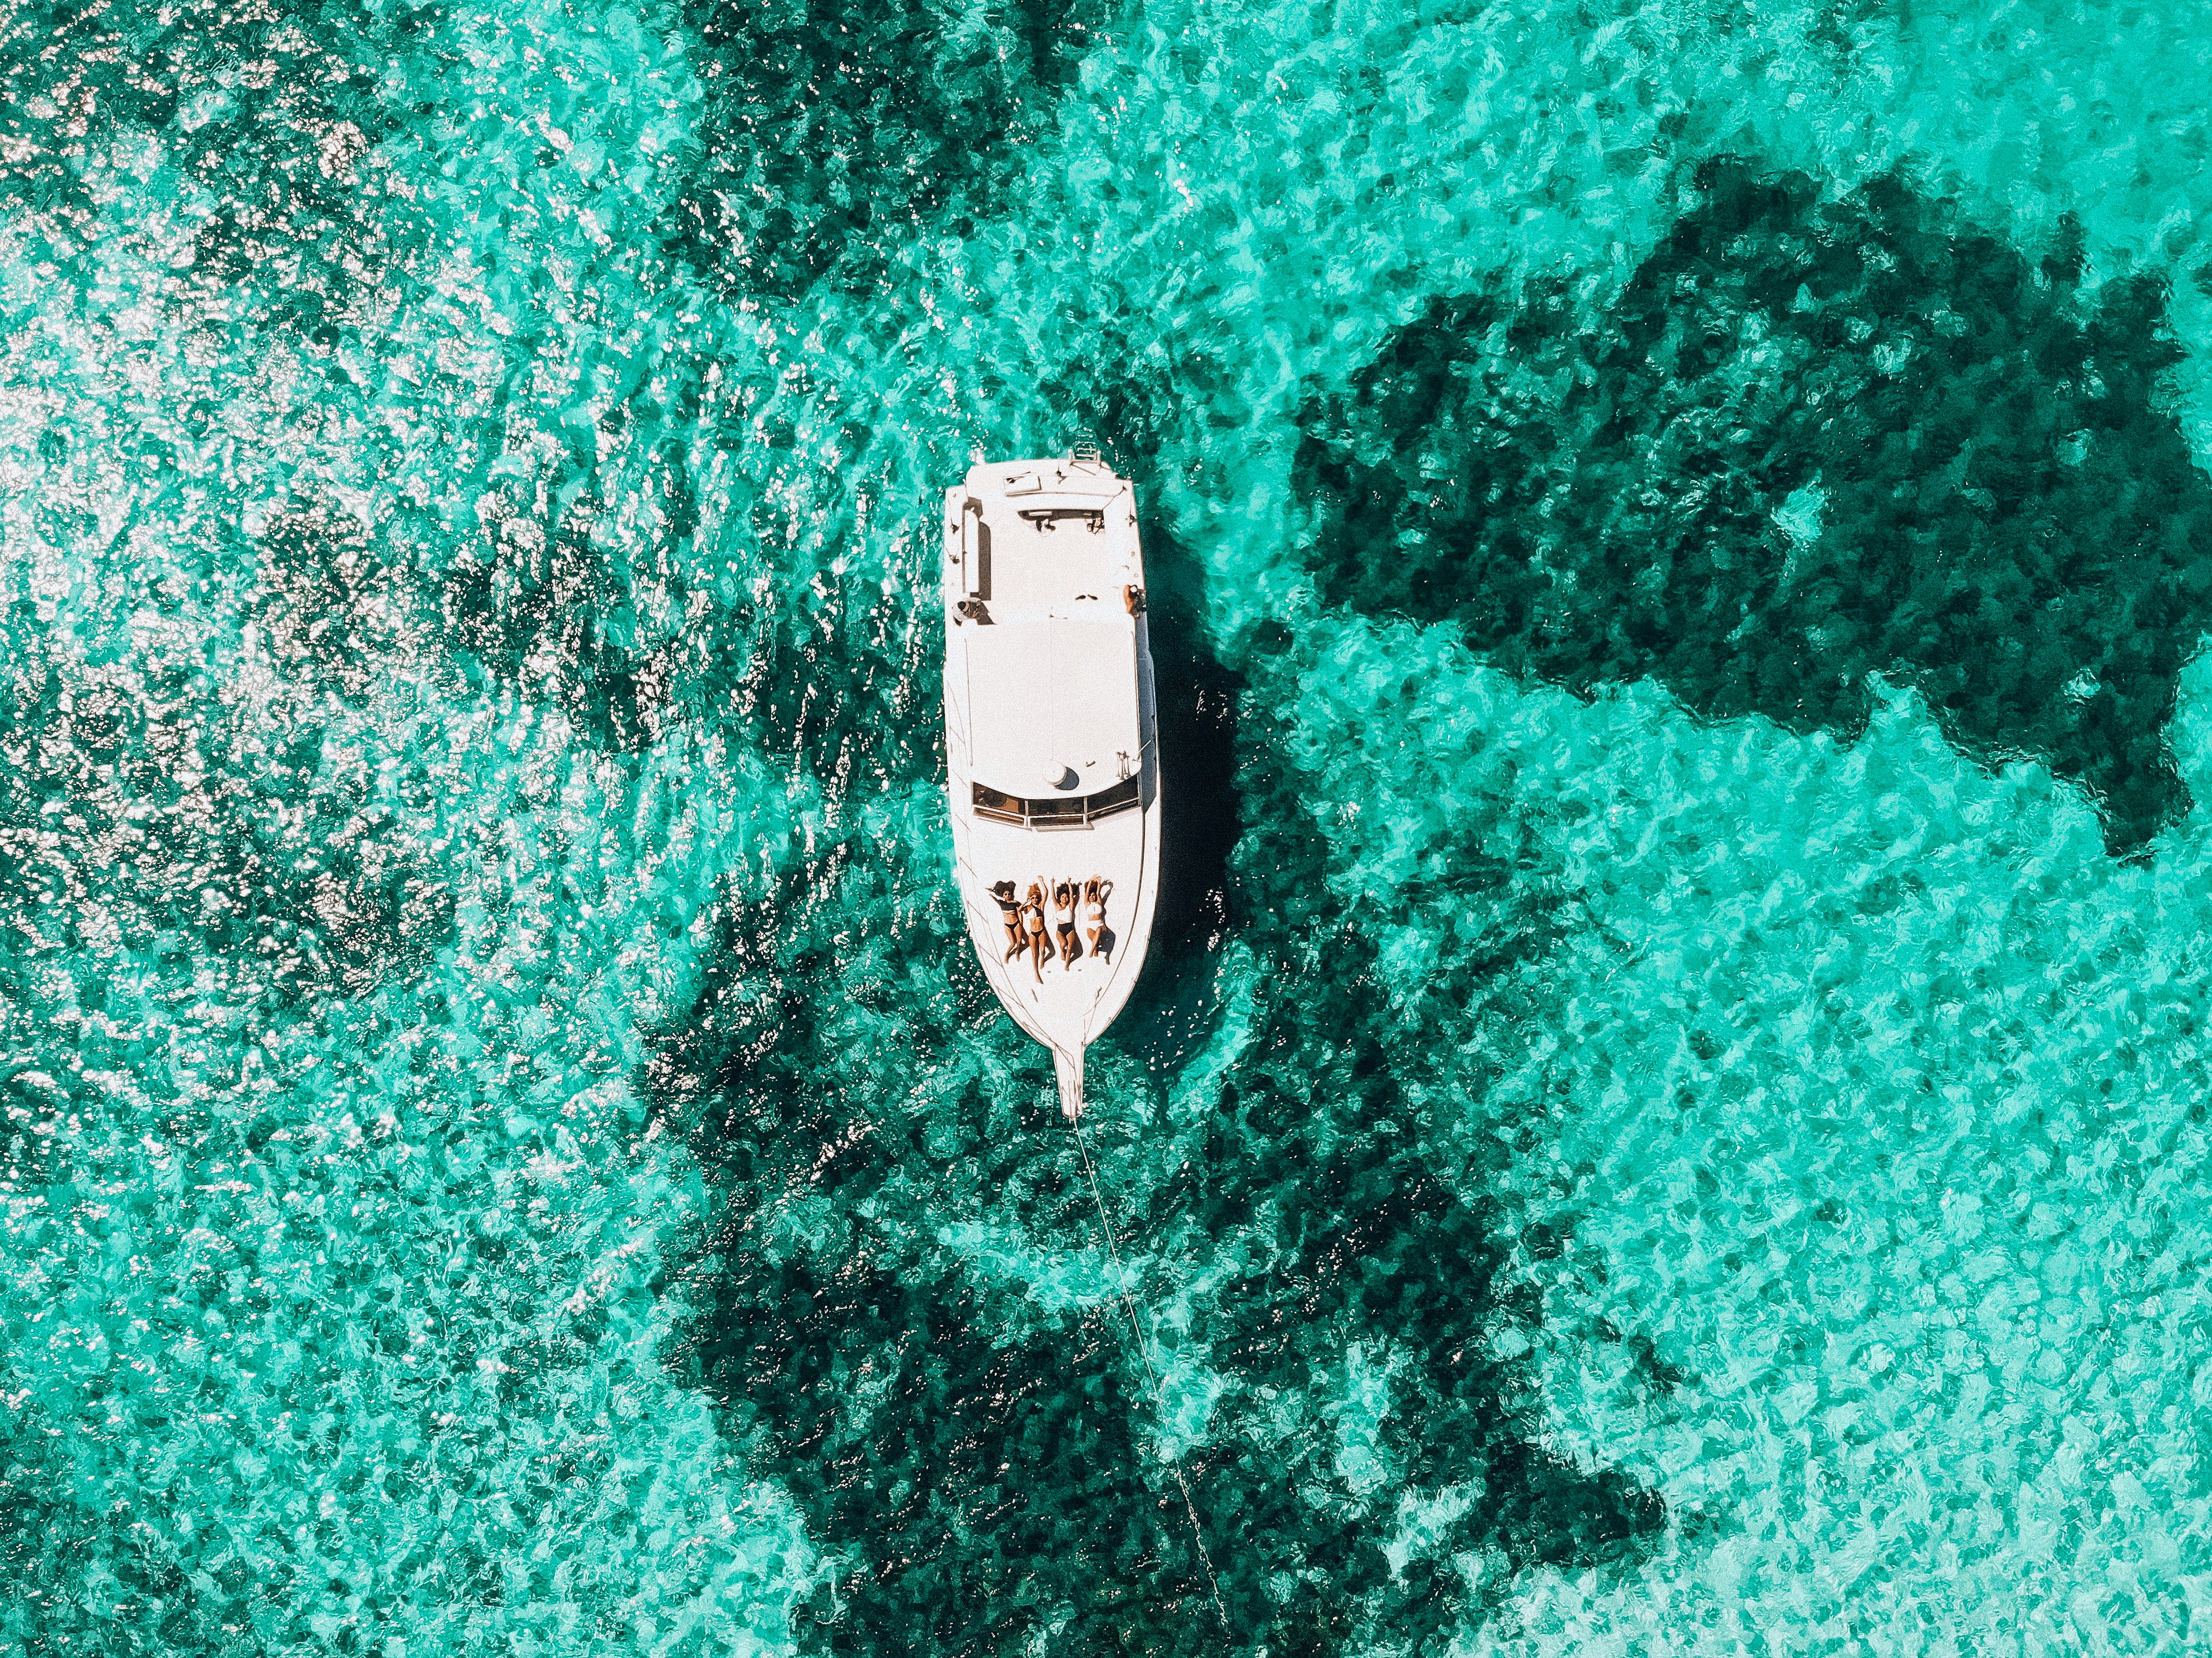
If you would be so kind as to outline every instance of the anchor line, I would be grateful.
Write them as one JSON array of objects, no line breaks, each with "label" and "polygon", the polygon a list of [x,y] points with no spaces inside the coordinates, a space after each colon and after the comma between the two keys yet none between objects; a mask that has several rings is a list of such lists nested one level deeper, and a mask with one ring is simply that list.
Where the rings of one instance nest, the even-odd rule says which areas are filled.
[{"label": "anchor line", "polygon": [[[1097,1212],[1113,1266],[1119,1295],[1148,1381],[1162,1430],[1168,1425],[1164,1392],[1121,1265],[1115,1234],[1104,1203],[1079,1119],[1069,1120]],[[1177,1460],[1164,1459],[1181,1494],[1196,1549],[1208,1582],[1210,1596],[1224,1633],[1230,1632],[1230,1624],[1219,1591],[1218,1580],[1204,1541],[1190,1489]]]}]

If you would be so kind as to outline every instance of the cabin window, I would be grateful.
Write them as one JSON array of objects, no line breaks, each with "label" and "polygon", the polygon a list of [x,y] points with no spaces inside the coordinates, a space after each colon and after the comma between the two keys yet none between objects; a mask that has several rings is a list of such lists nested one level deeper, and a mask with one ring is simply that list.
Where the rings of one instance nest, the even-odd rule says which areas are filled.
[{"label": "cabin window", "polygon": [[1105,525],[1103,509],[1091,508],[1052,507],[1020,509],[1018,516],[1042,531],[1054,531],[1063,520],[1079,519],[1091,533],[1102,532]]},{"label": "cabin window", "polygon": [[971,785],[971,803],[977,815],[989,819],[1037,829],[1079,828],[1141,805],[1140,778],[1132,777],[1087,796],[1027,799],[1012,796],[977,783]]}]

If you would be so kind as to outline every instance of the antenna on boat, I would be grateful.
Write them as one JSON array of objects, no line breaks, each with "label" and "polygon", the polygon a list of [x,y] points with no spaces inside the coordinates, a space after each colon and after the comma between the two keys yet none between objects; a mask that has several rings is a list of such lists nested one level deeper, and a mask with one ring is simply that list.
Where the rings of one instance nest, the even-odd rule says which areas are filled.
[{"label": "antenna on boat", "polygon": [[[1093,1163],[1083,1134],[1080,1115],[1080,1054],[1079,1051],[1075,1075],[1076,1109],[1067,1108],[1066,1075],[1062,1072],[1063,1103],[1096,1206],[1114,1273],[1116,1289],[1139,1354],[1163,1434],[1168,1427],[1164,1391],[1121,1260],[1116,1236],[1105,1206]],[[1231,1629],[1215,1572],[1204,1541],[1191,1491],[1178,1461],[1163,1452],[1163,1458],[1182,1495],[1194,1542],[1208,1582],[1209,1594],[1224,1634]]]}]

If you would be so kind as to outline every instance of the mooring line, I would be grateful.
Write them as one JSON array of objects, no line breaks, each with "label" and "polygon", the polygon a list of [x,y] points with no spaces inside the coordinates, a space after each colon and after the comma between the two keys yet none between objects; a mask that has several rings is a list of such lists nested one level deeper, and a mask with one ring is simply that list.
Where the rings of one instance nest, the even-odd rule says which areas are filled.
[{"label": "mooring line", "polygon": [[[1150,1353],[1148,1342],[1127,1284],[1114,1229],[1107,1212],[1078,1116],[1068,1118],[1100,1218],[1121,1299],[1148,1380],[1162,1431],[1167,1431],[1168,1421],[1162,1384]],[[1164,1458],[1185,1504],[1194,1544],[1208,1581],[1210,1595],[1225,1635],[1231,1630],[1217,1577],[1206,1546],[1190,1490],[1176,1459]]]}]

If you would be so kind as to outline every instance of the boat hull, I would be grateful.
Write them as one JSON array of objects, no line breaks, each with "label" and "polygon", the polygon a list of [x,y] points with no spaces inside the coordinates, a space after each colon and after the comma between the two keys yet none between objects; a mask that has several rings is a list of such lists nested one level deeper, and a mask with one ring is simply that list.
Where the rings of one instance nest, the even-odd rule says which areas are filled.
[{"label": "boat hull", "polygon": [[[1123,1009],[1143,969],[1158,893],[1162,802],[1158,750],[1157,693],[1144,609],[1144,574],[1132,486],[1092,462],[1059,460],[981,464],[945,496],[944,587],[947,794],[956,875],[972,945],[986,978],[1018,1025],[1053,1052],[1063,1109],[1073,1117],[1083,1108],[1084,1053]],[[1104,924],[1094,932],[1085,904],[1054,902],[1097,882]],[[1012,922],[1000,900],[1011,895],[1016,906]]]}]

